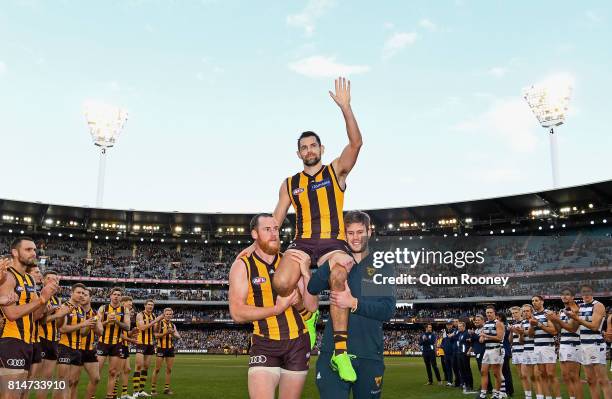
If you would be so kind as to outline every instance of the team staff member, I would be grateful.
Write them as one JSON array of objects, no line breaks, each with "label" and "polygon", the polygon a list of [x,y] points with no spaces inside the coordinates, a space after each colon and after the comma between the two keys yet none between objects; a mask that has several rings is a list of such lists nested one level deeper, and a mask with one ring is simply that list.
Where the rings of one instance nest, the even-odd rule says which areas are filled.
[{"label": "team staff member", "polygon": [[[432,385],[433,383],[432,371],[430,370],[433,368],[438,383],[441,383],[440,374],[437,365],[435,353],[435,349],[436,335],[433,331],[432,325],[428,324],[425,331],[419,338],[419,345],[421,349],[422,355],[426,368],[428,379],[427,385]],[[452,353],[449,358],[452,365]]]},{"label": "team staff member", "polygon": [[[232,265],[229,277],[229,303],[231,316],[237,323],[253,322],[253,333],[251,342],[248,377],[248,390],[251,398],[273,398],[278,385],[280,398],[300,398],[308,371],[311,342],[303,315],[292,305],[298,303],[300,294],[297,290],[287,297],[278,296],[271,286],[276,275],[275,271],[281,260],[280,247],[279,226],[271,214],[262,213],[254,216],[250,223],[250,228],[255,250],[251,255],[242,257]],[[317,298],[305,292],[304,299],[308,311],[314,311],[319,303]],[[310,266],[308,257],[295,252],[292,256],[300,257],[306,268]],[[303,281],[308,282],[308,276]]]},{"label": "team staff member", "polygon": [[171,374],[175,356],[174,349],[174,341],[181,338],[175,326],[172,322],[173,312],[172,308],[165,308],[163,313],[164,318],[156,327],[155,336],[157,340],[157,356],[155,368],[152,378],[152,384],[151,395],[157,395],[156,386],[157,378],[163,362],[165,361],[166,370],[165,371],[165,382],[163,394],[168,395],[172,395],[173,393],[170,388],[171,378]]},{"label": "team staff member", "polygon": [[11,242],[10,249],[11,255],[10,259],[5,259],[0,266],[0,306],[5,319],[5,323],[0,340],[0,384],[1,398],[20,398],[21,392],[17,390],[8,390],[8,381],[22,381],[26,379],[31,364],[33,352],[33,336],[35,320],[41,317],[46,308],[46,304],[59,288],[56,280],[41,290],[40,295],[36,294],[36,287],[32,277],[26,273],[26,266],[36,264],[36,246],[31,238],[19,237]]},{"label": "team staff member", "polygon": [[445,378],[447,382],[446,386],[453,386],[453,381],[459,378],[459,376],[453,373],[453,360],[455,348],[454,347],[452,337],[452,321],[449,320],[446,324],[446,328],[443,332],[442,341],[442,347],[443,347],[445,356],[441,360],[441,364]]},{"label": "team staff member", "polygon": [[135,370],[133,377],[133,383],[134,397],[145,397],[150,396],[144,390],[147,380],[148,370],[150,366],[151,359],[155,354],[155,346],[154,327],[164,318],[163,313],[156,317],[153,312],[154,308],[154,301],[150,299],[145,302],[145,308],[143,312],[139,312],[136,316],[136,327],[138,328],[136,345]]},{"label": "team staff member", "polygon": [[458,324],[458,330],[456,334],[456,341],[455,356],[457,360],[460,378],[463,388],[463,392],[467,394],[472,393],[473,387],[473,378],[470,367],[470,362],[468,354],[471,344],[471,340],[470,335],[466,329],[466,324],[462,320]]},{"label": "team staff member", "polygon": [[[349,397],[351,390],[355,399],[366,398],[379,398],[382,394],[384,369],[383,356],[383,337],[382,326],[395,314],[396,302],[391,287],[378,287],[383,292],[374,292],[375,296],[365,296],[362,287],[362,279],[372,279],[367,270],[372,268],[372,258],[367,244],[371,234],[369,217],[365,212],[354,211],[345,213],[344,219],[348,244],[356,263],[349,273],[344,291],[331,291],[330,302],[342,309],[349,309],[347,351],[354,356],[353,364],[356,374],[356,380],[353,384],[345,381],[331,368],[330,362],[334,351],[334,328],[331,320],[326,323],[316,370],[316,383],[321,399],[341,399]],[[309,294],[318,295],[321,291],[329,289],[330,266],[326,262],[312,277],[308,286]],[[302,273],[306,274],[310,272],[307,268],[303,268]],[[436,340],[434,336],[432,343],[435,349]]]},{"label": "team staff member", "polygon": [[64,305],[70,307],[71,311],[65,316],[65,320],[60,330],[60,339],[58,347],[57,374],[57,379],[67,381],[67,389],[55,391],[53,397],[65,399],[71,398],[76,392],[80,372],[82,364],[81,341],[82,336],[85,332],[85,328],[95,326],[96,320],[92,319],[86,319],[85,314],[81,306],[86,288],[82,283],[76,283],[72,287],[70,300]]},{"label": "team staff member", "polygon": [[97,353],[99,369],[101,371],[108,356],[109,360],[107,387],[107,399],[112,399],[117,378],[120,374],[122,362],[121,355],[121,344],[120,339],[122,330],[130,330],[130,315],[120,303],[123,292],[121,288],[116,287],[111,290],[109,304],[100,306],[98,313],[98,318],[102,321],[103,330],[97,345]]}]

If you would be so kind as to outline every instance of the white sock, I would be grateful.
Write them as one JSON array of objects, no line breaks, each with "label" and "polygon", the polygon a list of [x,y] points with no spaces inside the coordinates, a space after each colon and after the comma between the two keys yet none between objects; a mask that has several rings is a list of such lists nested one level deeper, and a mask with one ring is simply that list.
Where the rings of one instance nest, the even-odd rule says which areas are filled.
[{"label": "white sock", "polygon": [[552,396],[546,396],[546,399],[553,399]]},{"label": "white sock", "polygon": [[525,398],[527,399],[531,398],[532,394],[532,392],[530,391],[524,391],[525,395]]},{"label": "white sock", "polygon": [[536,395],[536,399],[544,399],[544,395],[538,394]]}]

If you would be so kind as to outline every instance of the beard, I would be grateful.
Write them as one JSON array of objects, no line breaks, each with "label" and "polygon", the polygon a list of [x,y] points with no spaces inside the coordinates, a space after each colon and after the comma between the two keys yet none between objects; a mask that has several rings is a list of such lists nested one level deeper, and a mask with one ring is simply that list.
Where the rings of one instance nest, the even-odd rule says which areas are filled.
[{"label": "beard", "polygon": [[35,258],[25,258],[19,257],[18,259],[20,263],[26,266],[35,266],[38,264],[38,260]]},{"label": "beard", "polygon": [[321,157],[315,155],[315,157],[310,159],[304,159],[303,162],[305,166],[313,166],[317,164],[321,161]]},{"label": "beard", "polygon": [[278,254],[280,246],[278,241],[262,241],[258,242],[258,244],[259,248],[260,247],[263,252],[269,255],[274,255]]}]

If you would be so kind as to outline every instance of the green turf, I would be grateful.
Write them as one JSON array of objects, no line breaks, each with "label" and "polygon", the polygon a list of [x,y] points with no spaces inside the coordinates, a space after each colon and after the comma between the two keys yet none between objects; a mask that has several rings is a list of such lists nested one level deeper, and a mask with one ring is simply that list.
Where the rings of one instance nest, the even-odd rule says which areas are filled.
[{"label": "green turf", "polygon": [[[220,398],[224,399],[247,398],[247,372],[248,356],[239,357],[219,355],[177,355],[172,377],[171,387],[175,394],[174,398]],[[384,377],[383,392],[383,398],[431,398],[435,399],[472,398],[473,396],[463,395],[458,389],[435,385],[431,386],[423,386],[427,379],[422,358],[386,357],[385,362],[386,368]],[[311,360],[311,367],[304,391],[303,398],[319,398],[314,381],[315,376],[314,369],[316,362],[316,357]],[[106,386],[106,370],[104,370],[96,398],[105,398],[102,388]],[[83,397],[87,378],[83,371],[79,391],[79,398]],[[521,392],[519,381],[514,373],[515,391]],[[158,384],[158,392],[163,386],[163,369]],[[476,363],[472,360],[473,372],[476,377]],[[585,385],[585,399],[590,398]],[[157,398],[170,398],[167,396],[158,394]],[[132,355],[131,360],[133,368],[134,357]],[[515,395],[515,398],[522,398],[522,395]],[[568,397],[563,389],[563,397]],[[129,391],[131,394],[131,377]],[[151,385],[147,384],[147,392]]]}]

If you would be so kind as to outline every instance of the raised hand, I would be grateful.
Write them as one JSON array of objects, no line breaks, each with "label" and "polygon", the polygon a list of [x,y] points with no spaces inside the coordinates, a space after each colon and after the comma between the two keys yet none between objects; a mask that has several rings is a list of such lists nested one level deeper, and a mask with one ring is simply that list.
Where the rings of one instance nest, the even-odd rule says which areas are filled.
[{"label": "raised hand", "polygon": [[329,92],[331,97],[341,109],[348,108],[350,105],[350,81],[343,77],[339,77],[339,78],[335,80],[335,93]]}]

